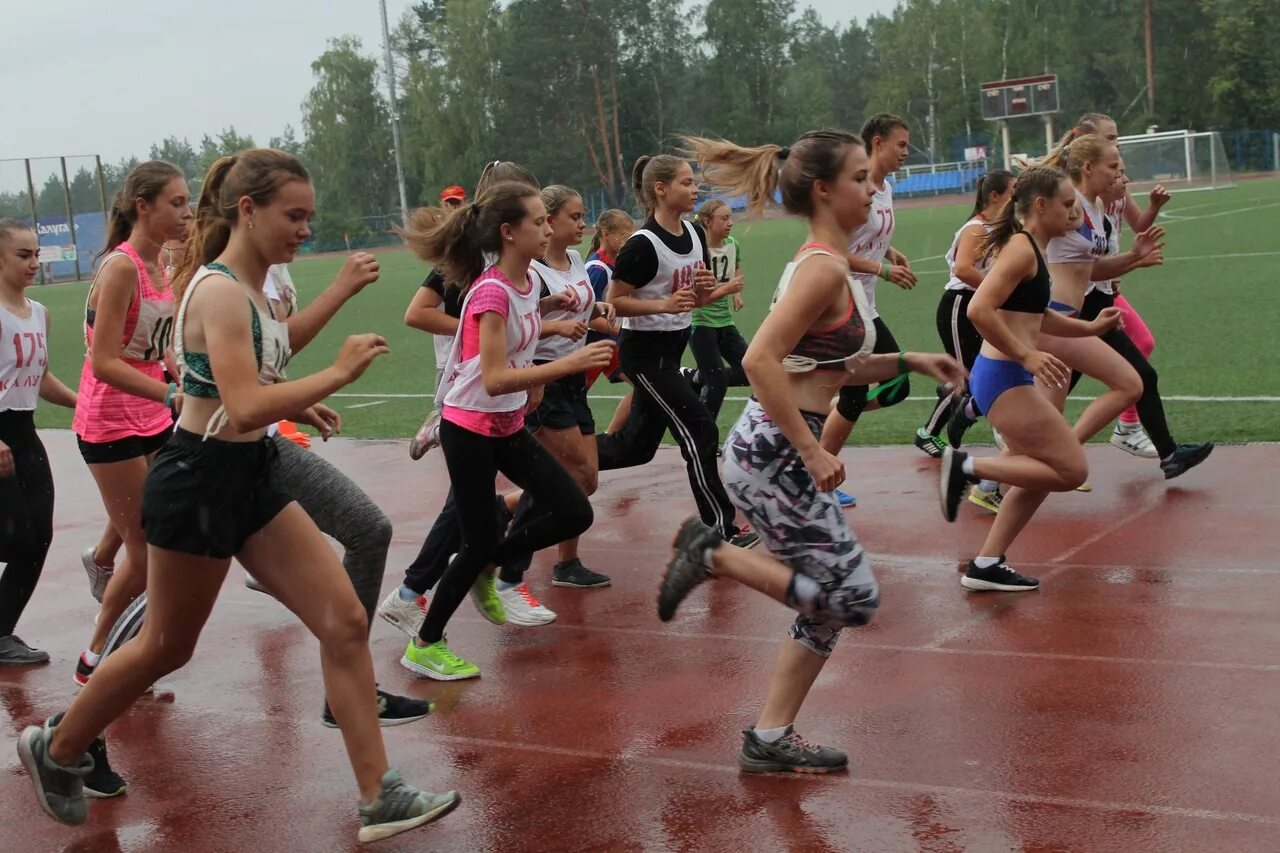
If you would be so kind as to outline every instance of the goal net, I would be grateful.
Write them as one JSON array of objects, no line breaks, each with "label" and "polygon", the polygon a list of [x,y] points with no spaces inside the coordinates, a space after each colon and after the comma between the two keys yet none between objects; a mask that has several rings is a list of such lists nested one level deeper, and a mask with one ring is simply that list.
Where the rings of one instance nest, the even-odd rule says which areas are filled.
[{"label": "goal net", "polygon": [[1128,176],[1136,189],[1163,183],[1171,191],[1199,189],[1216,189],[1233,186],[1231,170],[1219,132],[1181,131],[1120,137],[1118,143]]}]

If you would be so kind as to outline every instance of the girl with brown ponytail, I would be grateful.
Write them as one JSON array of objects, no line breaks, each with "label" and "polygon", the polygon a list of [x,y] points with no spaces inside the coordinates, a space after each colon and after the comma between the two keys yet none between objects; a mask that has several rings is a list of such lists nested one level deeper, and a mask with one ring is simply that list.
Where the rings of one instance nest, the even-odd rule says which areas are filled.
[{"label": "girl with brown ponytail", "polygon": [[832,772],[848,766],[844,752],[810,743],[792,727],[806,696],[833,649],[842,628],[866,625],[879,605],[878,587],[865,553],[852,531],[834,492],[846,476],[843,462],[821,445],[820,438],[834,396],[846,385],[880,382],[914,371],[957,386],[965,380],[961,365],[949,356],[875,351],[875,328],[862,286],[852,275],[846,253],[854,233],[866,223],[873,193],[867,151],[859,138],[839,130],[806,133],[787,149],[772,144],[748,149],[723,140],[688,138],[686,147],[703,169],[703,180],[748,199],[749,212],[756,214],[780,192],[783,209],[808,221],[809,237],[783,273],[770,311],[751,343],[742,363],[754,393],[724,445],[724,485],[769,552],[748,551],[725,542],[722,533],[691,517],[680,527],[659,594],[659,617],[666,622],[696,586],[709,577],[732,579],[798,612],[777,661],[765,705],[755,726],[746,730],[738,760],[745,771]]}]

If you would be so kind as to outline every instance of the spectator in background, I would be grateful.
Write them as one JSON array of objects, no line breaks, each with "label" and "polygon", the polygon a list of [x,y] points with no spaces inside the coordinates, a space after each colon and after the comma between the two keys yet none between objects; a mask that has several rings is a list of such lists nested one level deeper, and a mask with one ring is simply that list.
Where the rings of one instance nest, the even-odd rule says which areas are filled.
[{"label": "spectator in background", "polygon": [[440,198],[442,207],[447,210],[453,210],[462,206],[466,200],[466,192],[461,186],[453,185],[442,190]]}]

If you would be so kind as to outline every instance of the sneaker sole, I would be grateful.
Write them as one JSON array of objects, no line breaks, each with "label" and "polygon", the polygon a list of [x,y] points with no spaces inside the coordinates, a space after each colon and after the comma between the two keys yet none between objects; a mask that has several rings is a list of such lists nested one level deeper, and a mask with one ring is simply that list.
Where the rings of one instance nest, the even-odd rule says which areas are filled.
[{"label": "sneaker sole", "polygon": [[[387,718],[379,717],[379,726],[383,728],[389,728],[407,724],[425,719],[435,712],[435,703],[430,703],[429,711],[425,714],[414,716],[395,718]],[[331,729],[336,730],[340,728],[335,720],[331,721],[322,717],[321,722],[321,726]]]},{"label": "sneaker sole", "polygon": [[974,591],[1024,592],[1039,589],[1039,585],[1031,586],[1011,585],[976,579],[966,576],[961,578],[960,584],[967,589]]},{"label": "sneaker sole", "polygon": [[88,577],[91,596],[100,604],[112,572],[97,566],[93,559],[94,548],[90,548],[81,554],[82,564]]},{"label": "sneaker sole", "polygon": [[999,507],[998,505],[987,501],[970,493],[968,497],[968,501],[976,506],[993,514],[998,514]]},{"label": "sneaker sole", "polygon": [[85,785],[83,791],[85,796],[92,799],[108,799],[123,795],[127,792],[127,784],[113,792],[108,792],[95,790]]},{"label": "sneaker sole", "polygon": [[575,583],[564,581],[553,580],[552,585],[558,587],[568,588],[589,589],[606,587],[611,586],[612,582],[611,580],[595,583]]},{"label": "sneaker sole", "polygon": [[403,655],[400,661],[401,665],[412,672],[434,680],[446,681],[465,680],[479,677],[480,673],[478,670],[472,673],[451,675],[440,673],[427,667],[422,666],[413,662]]},{"label": "sneaker sole", "polygon": [[419,816],[405,820],[363,827],[359,830],[358,839],[360,843],[367,843],[385,839],[441,818],[454,810],[461,802],[461,796],[453,790],[451,800]]},{"label": "sneaker sole", "polygon": [[33,666],[46,664],[51,661],[47,654],[42,657],[25,658],[21,659],[7,658],[0,658],[0,666]]},{"label": "sneaker sole", "polygon": [[411,637],[417,636],[422,624],[426,617],[415,626],[409,625],[402,620],[396,618],[392,615],[379,609],[376,614],[389,624]]},{"label": "sneaker sole", "polygon": [[1111,445],[1135,457],[1149,459],[1155,459],[1159,458],[1158,452],[1153,448],[1149,450],[1141,450],[1130,445],[1126,442],[1122,440],[1117,441],[1117,437],[1113,435],[1110,441]]},{"label": "sneaker sole", "polygon": [[940,459],[944,451],[931,443],[923,443],[918,440],[913,442],[914,446],[927,456],[934,459]]},{"label": "sneaker sole", "polygon": [[677,600],[668,607],[666,602],[667,580],[673,571],[683,568],[689,564],[689,560],[683,555],[681,541],[684,537],[688,528],[702,523],[695,517],[691,516],[683,522],[671,541],[671,547],[674,552],[662,577],[660,582],[658,604],[658,613],[661,621],[668,622],[673,618],[679,605],[698,584],[696,583]]},{"label": "sneaker sole", "polygon": [[27,771],[33,786],[37,800],[43,811],[60,823],[68,825],[78,825],[85,821],[72,822],[66,821],[53,810],[48,802],[39,771],[38,764],[31,747],[31,739],[43,736],[43,728],[39,726],[30,726],[25,728],[18,742],[18,750],[21,762]]},{"label": "sneaker sole", "polygon": [[507,619],[505,624],[521,627],[537,627],[550,624],[556,620],[557,616],[554,613],[548,620],[546,617],[536,622],[533,618],[527,619],[519,618],[508,615]]},{"label": "sneaker sole", "polygon": [[768,773],[772,772],[814,775],[847,771],[848,767],[847,763],[842,765],[827,767],[804,766],[757,760],[744,755],[740,753],[738,757],[740,769],[750,773]]},{"label": "sneaker sole", "polygon": [[1181,470],[1174,473],[1167,471],[1163,472],[1166,480],[1173,479],[1186,473],[1193,468],[1204,462],[1212,452],[1215,447],[1211,444],[1201,457],[1192,461]]},{"label": "sneaker sole", "polygon": [[944,450],[939,476],[939,492],[940,508],[944,518],[948,523],[956,520],[959,500],[955,501],[956,506],[953,507],[950,498],[952,479],[956,472],[953,462],[956,451],[950,447]]}]

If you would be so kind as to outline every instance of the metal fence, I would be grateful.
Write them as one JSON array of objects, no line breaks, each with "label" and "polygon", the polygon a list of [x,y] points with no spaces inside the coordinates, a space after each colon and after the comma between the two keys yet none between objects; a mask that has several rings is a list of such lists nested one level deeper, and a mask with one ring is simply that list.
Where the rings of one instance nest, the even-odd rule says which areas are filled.
[{"label": "metal fence", "polygon": [[108,201],[115,191],[97,154],[8,160],[0,160],[0,216],[17,219],[31,225],[37,233],[40,247],[40,284],[88,277],[105,242]]}]

